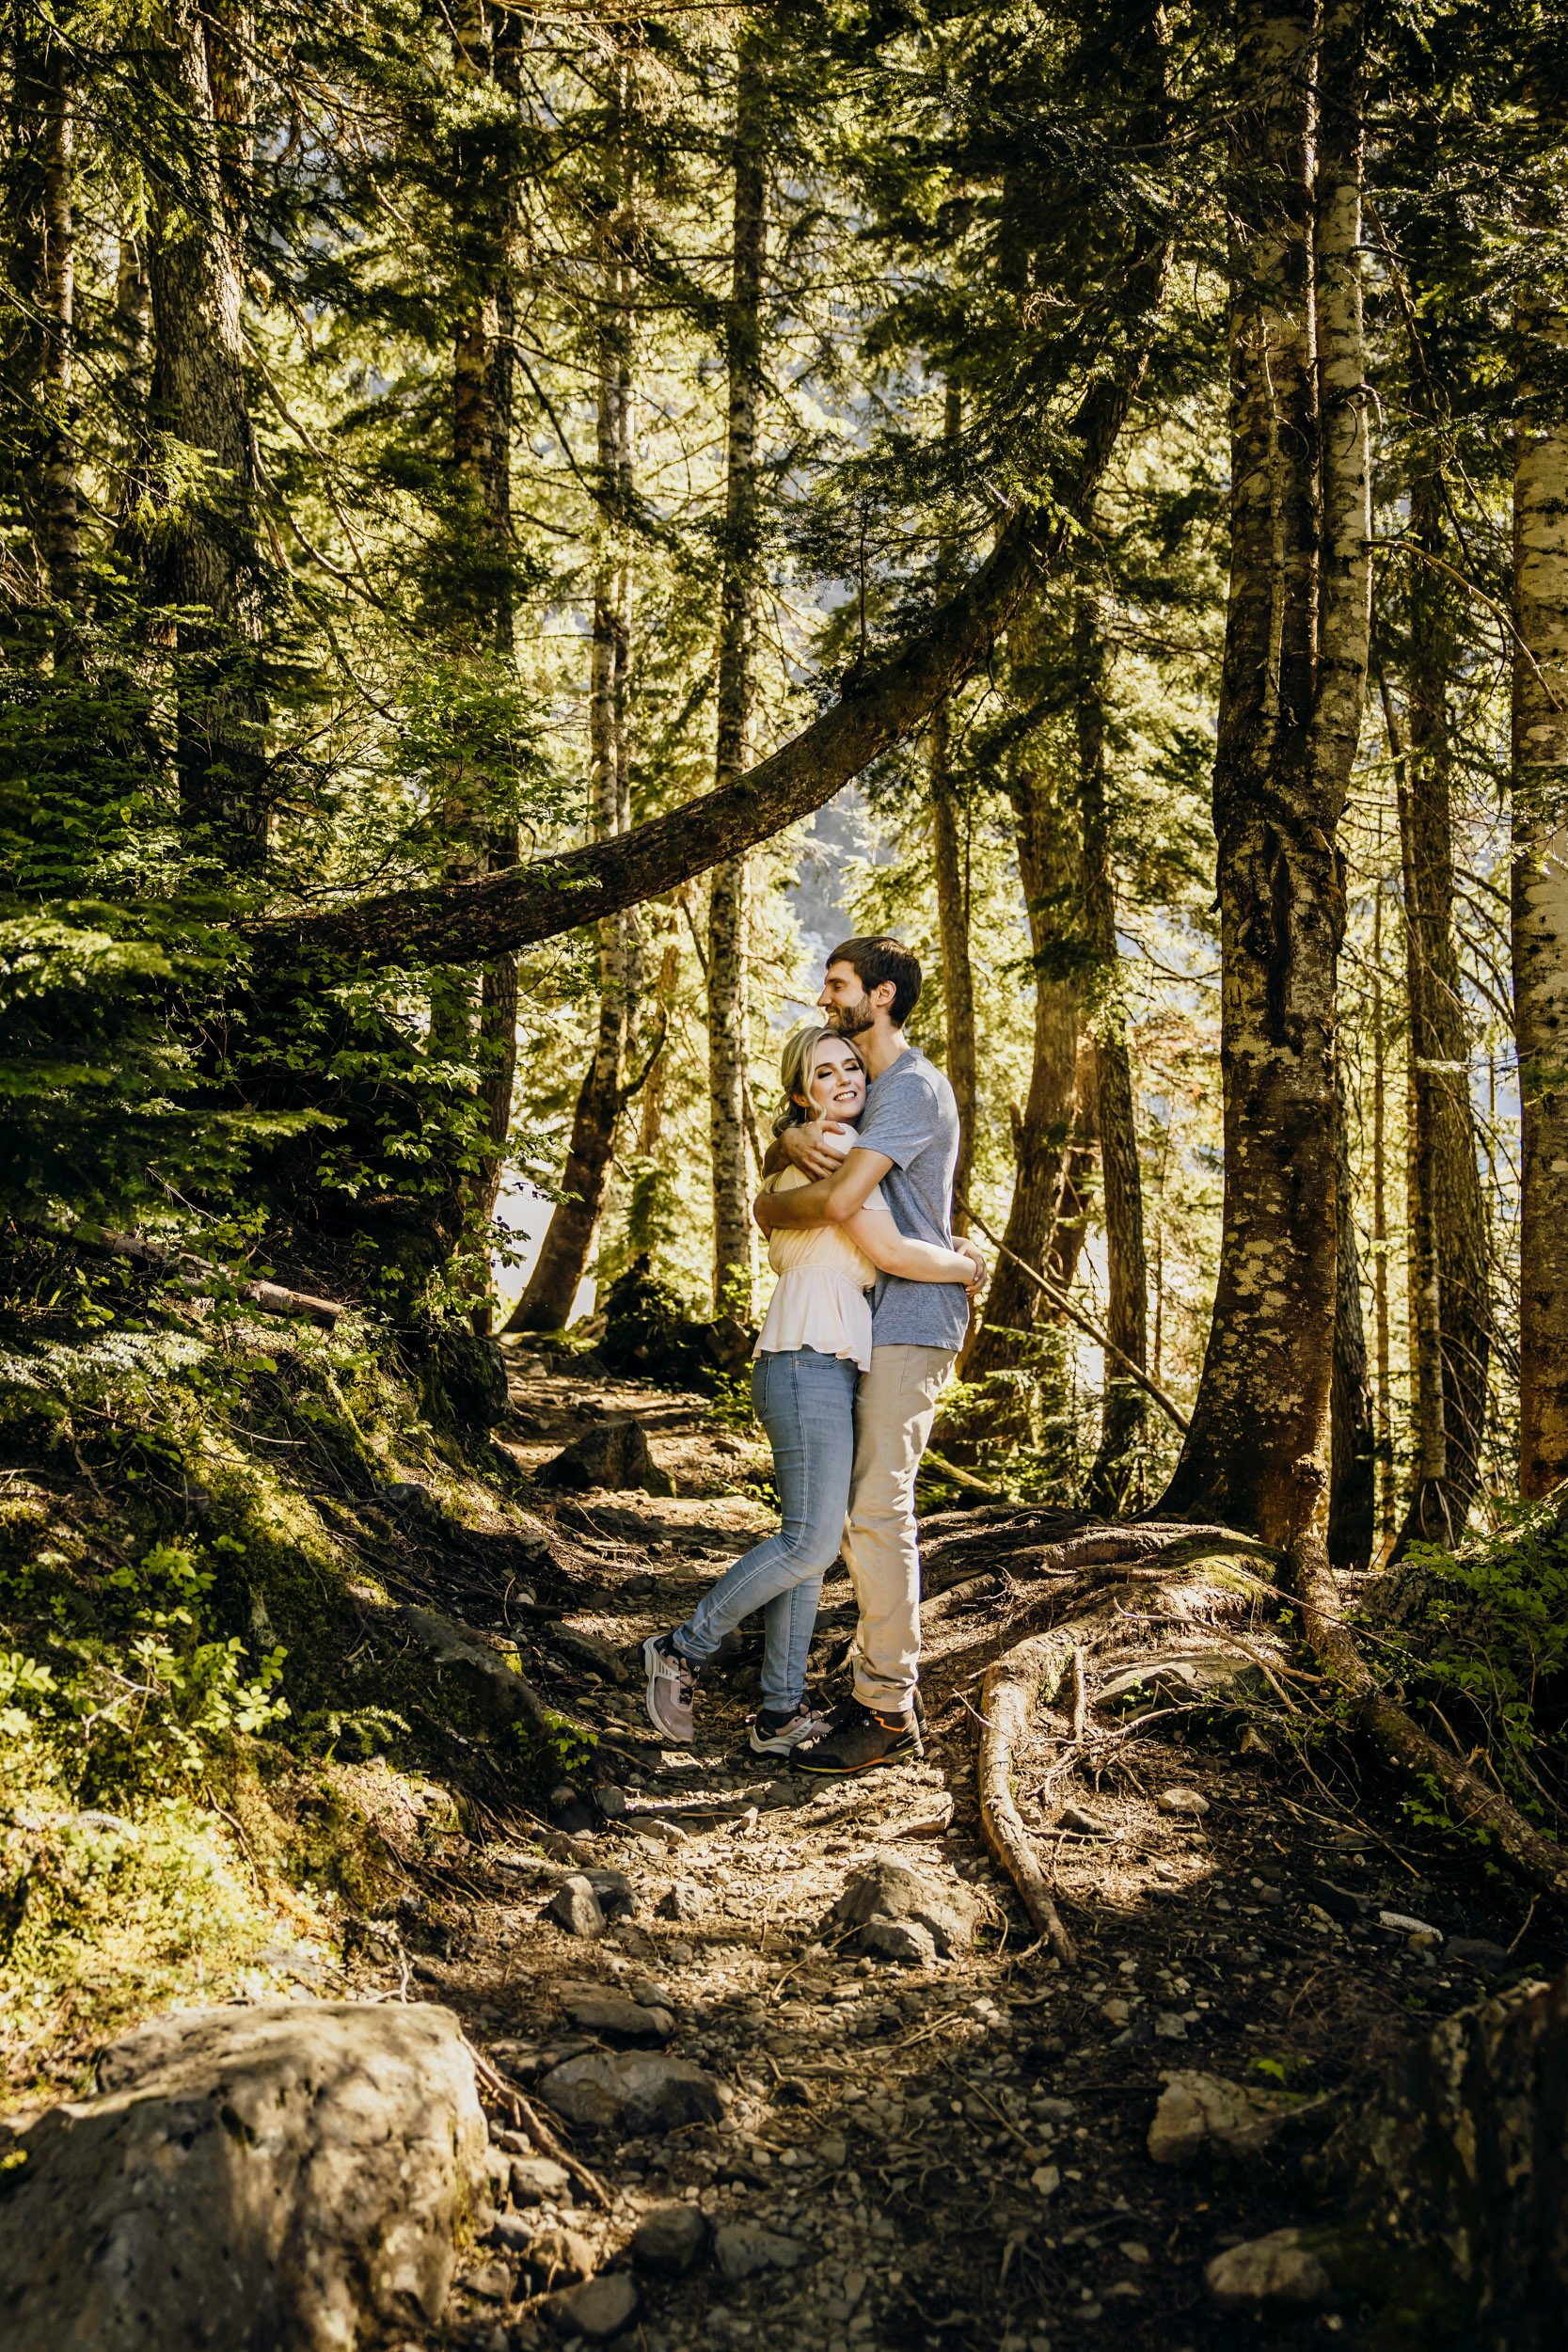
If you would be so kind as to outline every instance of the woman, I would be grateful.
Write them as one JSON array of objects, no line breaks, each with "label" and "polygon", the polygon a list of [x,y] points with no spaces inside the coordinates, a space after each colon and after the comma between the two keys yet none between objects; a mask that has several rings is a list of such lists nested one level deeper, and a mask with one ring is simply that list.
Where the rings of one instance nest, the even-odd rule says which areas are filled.
[{"label": "woman", "polygon": [[[879,1270],[910,1279],[973,1284],[975,1270],[969,1258],[901,1235],[878,1188],[848,1221],[780,1232],[771,1237],[768,1255],[779,1279],[754,1354],[752,1397],[773,1453],[781,1528],[733,1564],[682,1625],[643,1644],[649,1719],[668,1740],[689,1741],[694,1737],[693,1703],[699,1675],[732,1628],[758,1608],[764,1614],[763,1703],[751,1725],[750,1746],[758,1755],[784,1756],[821,1725],[804,1697],[807,1660],[824,1573],[837,1555],[847,1515],[854,1454],[854,1399],[859,1374],[869,1367],[872,1331],[868,1289]],[[799,1032],[785,1046],[780,1070],[785,1097],[773,1132],[812,1120],[833,1120],[850,1131],[864,1108],[868,1076],[855,1043],[824,1026]],[[808,1180],[791,1167],[764,1187],[790,1188]],[[847,1152],[855,1139],[848,1131],[837,1139]]]}]

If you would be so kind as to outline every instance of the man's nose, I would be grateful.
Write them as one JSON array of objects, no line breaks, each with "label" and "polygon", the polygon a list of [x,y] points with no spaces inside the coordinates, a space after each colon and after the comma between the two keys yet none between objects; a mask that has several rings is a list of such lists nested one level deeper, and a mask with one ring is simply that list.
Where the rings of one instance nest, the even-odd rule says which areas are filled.
[{"label": "man's nose", "polygon": [[818,1009],[831,1009],[831,1000],[825,984],[816,1001]]}]

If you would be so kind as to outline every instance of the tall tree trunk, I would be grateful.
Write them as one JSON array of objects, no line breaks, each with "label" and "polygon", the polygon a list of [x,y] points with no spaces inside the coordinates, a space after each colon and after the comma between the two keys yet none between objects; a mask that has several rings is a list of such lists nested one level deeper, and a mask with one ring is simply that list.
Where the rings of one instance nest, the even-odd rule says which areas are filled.
[{"label": "tall tree trunk", "polygon": [[45,428],[42,516],[44,549],[53,601],[71,616],[56,632],[56,658],[68,652],[84,608],[76,450],[72,405],[74,294],[74,114],[66,42],[56,35],[49,42],[42,82],[46,106],[43,228],[43,247],[37,295],[41,327],[41,364],[39,389]]},{"label": "tall tree trunk", "polygon": [[224,195],[219,122],[209,62],[205,12],[192,0],[166,0],[156,55],[165,88],[182,124],[182,177],[158,179],[150,236],[149,266],[155,350],[152,398],[155,421],[199,460],[195,485],[182,484],[160,531],[152,583],[163,602],[206,616],[181,620],[177,628],[182,669],[177,755],[183,820],[208,830],[216,855],[235,874],[256,874],[265,861],[269,817],[263,735],[267,709],[256,675],[261,628],[261,568],[254,533],[258,460],[244,376],[241,274]]},{"label": "tall tree trunk", "polygon": [[[977,1063],[970,940],[970,893],[969,826],[951,765],[951,704],[945,700],[933,716],[929,740],[929,782],[932,850],[942,963],[946,1073],[955,1093],[959,1121],[958,1152],[954,1181],[953,1231],[959,1235],[968,1232],[967,1202],[973,1165],[977,1096]],[[944,438],[955,441],[961,428],[961,395],[950,385],[944,402]]]},{"label": "tall tree trunk", "polygon": [[[1147,1369],[1148,1281],[1135,1101],[1124,1011],[1117,984],[1117,961],[1116,898],[1106,788],[1105,718],[1108,658],[1096,595],[1085,584],[1078,590],[1073,625],[1085,919],[1095,961],[1092,1029],[1107,1261],[1106,1335],[1141,1369]],[[1101,1441],[1088,1483],[1091,1507],[1115,1511],[1125,1500],[1148,1410],[1144,1392],[1107,1356],[1103,1375]]]},{"label": "tall tree trunk", "polygon": [[[514,653],[514,614],[510,573],[516,185],[510,157],[494,150],[494,124],[487,119],[477,152],[461,134],[455,143],[456,209],[465,275],[458,288],[452,355],[452,449],[456,475],[468,491],[480,547],[452,631],[460,655],[511,664]],[[461,1184],[458,1209],[476,1328],[487,1332],[492,1316],[485,1254],[502,1176],[515,1072],[517,984],[515,953],[504,951],[478,971],[450,968],[432,988],[430,1038],[433,1052],[476,1067],[481,1132],[478,1161]],[[443,812],[448,882],[467,883],[517,864],[520,839],[515,818],[498,819],[485,804],[484,790],[459,776]],[[515,78],[515,24],[473,0],[454,21],[453,71],[459,82],[512,87]]]},{"label": "tall tree trunk", "polygon": [[113,399],[118,433],[115,504],[118,551],[128,557],[132,547],[127,529],[150,489],[148,423],[150,295],[145,238],[122,232],[119,244],[115,303],[110,325],[110,341],[115,358]]},{"label": "tall tree trunk", "polygon": [[1244,0],[1238,37],[1230,344],[1232,373],[1232,569],[1214,785],[1222,928],[1225,1192],[1218,1287],[1199,1392],[1165,1507],[1203,1511],[1320,1557],[1326,1538],[1336,1291],[1335,1056],[1336,963],[1344,904],[1336,837],[1360,724],[1370,627],[1370,499],[1358,255],[1363,27],[1357,0],[1335,0],[1323,22],[1319,70],[1324,94],[1314,206],[1311,18]]},{"label": "tall tree trunk", "polygon": [[[745,771],[748,763],[761,549],[757,439],[763,384],[761,308],[767,241],[766,87],[759,42],[744,30],[738,41],[735,132],[731,294],[725,323],[728,401],[727,469],[717,686],[716,787],[722,788]],[[727,859],[714,869],[710,890],[707,986],[708,1066],[713,1216],[713,1307],[750,1320],[755,1266],[746,1134],[748,895],[746,859]]]},{"label": "tall tree trunk", "polygon": [[1388,1239],[1386,1167],[1386,1027],[1383,994],[1382,926],[1384,898],[1382,809],[1380,804],[1377,850],[1378,872],[1373,918],[1372,970],[1373,1128],[1372,1132],[1373,1267],[1376,1381],[1377,1531],[1381,1544],[1391,1546],[1396,1531],[1396,1500],[1393,1454],[1387,1271]]},{"label": "tall tree trunk", "polygon": [[972,1331],[962,1371],[969,1381],[1028,1359],[1037,1351],[1036,1332],[1053,1321],[1052,1310],[1011,1260],[1020,1259],[1042,1271],[1056,1231],[1065,1160],[1073,1127],[1077,1095],[1080,990],[1076,978],[1059,977],[1055,954],[1075,926],[1075,898],[1082,855],[1043,767],[1019,766],[1010,780],[1017,857],[1037,964],[1033,1051],[1028,1092],[1023,1110],[1011,1106],[1015,1184],[1004,1240],[1013,1258],[1002,1257],[995,1270],[983,1321]]},{"label": "tall tree trunk", "polygon": [[[598,464],[603,522],[594,587],[589,715],[594,832],[600,839],[626,832],[630,824],[629,664],[630,659],[630,564],[627,528],[633,489],[630,265],[617,243],[607,261],[602,294],[604,308],[598,352]],[[624,1067],[640,973],[641,937],[634,910],[626,909],[599,922],[599,1013],[594,1053],[578,1093],[560,1199],[524,1292],[504,1328],[509,1332],[563,1328],[584,1277],[612,1167],[616,1128],[624,1102]]]},{"label": "tall tree trunk", "polygon": [[1520,1278],[1520,1487],[1527,1499],[1542,1497],[1568,1474],[1568,408],[1560,389],[1568,333],[1568,311],[1541,295],[1522,310],[1520,325],[1525,353],[1517,398],[1513,492],[1513,594],[1516,640],[1513,672],[1513,961],[1522,1126]]},{"label": "tall tree trunk", "polygon": [[1373,1397],[1366,1349],[1349,1144],[1349,1117],[1341,1070],[1338,1073],[1335,1103],[1337,1226],[1336,1287],[1332,1372],[1330,1486],[1326,1536],[1330,1562],[1338,1569],[1365,1569],[1370,1562],[1374,1538],[1374,1438]]},{"label": "tall tree trunk", "polygon": [[[1416,1298],[1418,1458],[1417,1485],[1395,1554],[1416,1539],[1449,1544],[1462,1538],[1480,1476],[1492,1331],[1486,1217],[1469,1085],[1469,1044],[1452,918],[1454,886],[1447,692],[1457,656],[1454,590],[1436,565],[1421,563],[1414,578],[1407,754],[1400,763],[1399,810],[1404,886],[1416,1179],[1409,1279]],[[1411,485],[1411,536],[1426,554],[1440,556],[1445,547],[1439,485],[1424,473]]]}]

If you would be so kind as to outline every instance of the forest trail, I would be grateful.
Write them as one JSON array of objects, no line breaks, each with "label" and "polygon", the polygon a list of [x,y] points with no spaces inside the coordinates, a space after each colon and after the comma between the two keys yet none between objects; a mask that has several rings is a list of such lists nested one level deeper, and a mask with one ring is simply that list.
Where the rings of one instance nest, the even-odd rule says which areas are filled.
[{"label": "forest trail", "polygon": [[[503,2347],[594,2337],[538,2298],[581,2274],[617,2265],[648,2213],[680,2202],[729,2233],[683,2277],[639,2266],[636,2317],[610,2297],[601,2320],[638,2352],[971,2346],[1019,2352],[1080,2344],[1178,2347],[1258,2342],[1256,2323],[1217,2311],[1202,2278],[1215,2252],[1310,2216],[1299,2161],[1330,2113],[1321,2095],[1354,2089],[1403,2042],[1491,1987],[1552,1968],[1520,1897],[1403,1819],[1386,1786],[1355,1786],[1334,1747],[1291,1745],[1281,1681],[1260,1625],[1247,1638],[1263,1695],[1192,1685],[1196,1662],[1237,1645],[1189,1627],[1147,1730],[1098,1701],[1084,1741],[1047,1710],[1014,1759],[1021,1809],[1064,1752],[1077,1762],[1069,1812],[1038,1845],[1079,1960],[1067,1969],[1032,1935],[1013,1889],[980,1846],[974,1764],[980,1677],[1004,1646],[1050,1621],[1017,1556],[1040,1514],[948,1514],[927,1527],[928,1583],[994,1562],[927,1603],[925,1759],[849,1785],[806,1782],[745,1749],[755,1662],[746,1652],[705,1683],[695,1752],[659,1751],[641,1710],[639,1643],[672,1623],[768,1519],[739,1479],[761,1465],[699,1400],[515,1358],[512,1419],[496,1434],[528,1472],[603,1420],[634,1414],[680,1494],[585,1493],[557,1502],[553,1518],[589,1574],[542,1567],[528,1596],[498,1561],[489,1597],[469,1572],[458,1606],[476,1635],[517,1644],[525,1675],[598,1744],[547,1827],[515,1819],[492,1840],[428,1835],[398,1939],[372,1928],[350,1973],[359,1991],[450,2004],[480,2057],[499,2213],[428,2343]],[[857,1873],[886,1856],[982,1900],[976,1947],[920,1965],[857,1956],[827,1915]],[[570,2058],[641,2046],[695,2063],[718,2084],[711,2120],[641,2133],[569,2122],[550,2073]],[[1152,2161],[1147,2138],[1167,2075],[1184,2069],[1295,2099],[1296,2117],[1267,2148],[1227,2159],[1207,2144],[1185,2168]],[[569,1877],[606,1871],[607,1930],[576,1935],[548,1908]],[[836,1674],[855,1619],[846,1580],[826,1586],[813,1679]],[[572,2160],[575,2185],[555,2194],[528,2153],[507,2212],[508,2163],[546,2140]],[[1314,2341],[1347,2325],[1339,2309],[1270,2320],[1270,2344]]]}]

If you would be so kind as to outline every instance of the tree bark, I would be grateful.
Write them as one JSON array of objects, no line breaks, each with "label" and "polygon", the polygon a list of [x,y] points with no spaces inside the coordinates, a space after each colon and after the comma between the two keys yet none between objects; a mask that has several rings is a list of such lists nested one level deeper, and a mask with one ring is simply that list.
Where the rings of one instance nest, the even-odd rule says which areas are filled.
[{"label": "tree bark", "polygon": [[[1105,715],[1108,662],[1097,598],[1086,584],[1078,590],[1074,636],[1084,911],[1094,960],[1092,1027],[1107,1265],[1106,1333],[1128,1359],[1147,1370],[1148,1282],[1135,1100],[1124,1010],[1117,989],[1116,895],[1106,789]],[[1144,1391],[1108,1359],[1103,1373],[1101,1441],[1087,1488],[1090,1508],[1112,1512],[1124,1504],[1148,1412]]]},{"label": "tree bark", "polygon": [[[970,882],[967,812],[960,829],[960,798],[951,764],[951,705],[945,700],[932,716],[928,765],[932,849],[942,967],[946,1073],[954,1090],[959,1121],[958,1152],[954,1180],[953,1230],[957,1235],[969,1232],[967,1202],[973,1164],[977,1096],[977,1061],[970,940]],[[961,426],[961,395],[950,385],[944,401],[944,438],[956,440]]]},{"label": "tree bark", "polygon": [[1525,352],[1517,396],[1513,491],[1513,585],[1512,925],[1515,1025],[1521,1102],[1520,1375],[1520,1487],[1526,1498],[1540,1498],[1568,1474],[1568,418],[1560,386],[1568,336],[1568,311],[1541,297],[1524,309],[1519,323]]},{"label": "tree bark", "polygon": [[1344,900],[1335,839],[1360,724],[1370,627],[1370,512],[1358,253],[1362,24],[1357,0],[1338,0],[1323,21],[1319,72],[1324,92],[1314,205],[1312,20],[1246,0],[1238,34],[1230,346],[1232,373],[1232,569],[1214,784],[1222,928],[1226,1190],[1214,1313],[1191,1429],[1164,1506],[1223,1518],[1322,1563],[1326,1534],[1336,1285],[1335,1072],[1336,964]]},{"label": "tree bark", "polygon": [[[717,690],[716,791],[723,791],[744,773],[748,758],[761,548],[757,438],[763,388],[761,307],[767,240],[765,81],[759,42],[744,32],[738,45],[735,135],[731,294],[724,329],[728,377],[728,447]],[[713,1303],[715,1317],[728,1311],[749,1322],[752,1302],[754,1247],[746,1139],[748,898],[745,853],[716,866],[710,891],[707,1012],[713,1218]]]},{"label": "tree bark", "polygon": [[54,621],[40,619],[29,631],[39,658],[70,661],[83,608],[77,460],[73,410],[75,254],[74,97],[68,38],[46,18],[33,21],[22,14],[13,26],[13,113],[8,178],[10,245],[8,273],[17,296],[11,333],[22,428],[17,437],[22,510],[37,554],[38,602],[55,607]]},{"label": "tree bark", "polygon": [[995,1370],[1029,1359],[1037,1351],[1036,1331],[1053,1321],[1053,1310],[1015,1260],[1061,1279],[1045,1263],[1055,1235],[1065,1161],[1072,1131],[1077,1095],[1080,988],[1076,977],[1061,977],[1061,959],[1080,877],[1080,851],[1057,802],[1045,766],[1019,765],[1010,778],[1017,857],[1037,964],[1033,1049],[1028,1094],[1023,1107],[1011,1106],[1015,1184],[1003,1242],[1009,1254],[995,1268],[983,1320],[972,1332],[963,1362],[963,1377],[975,1382]]},{"label": "tree bark", "polygon": [[1337,1256],[1331,1406],[1330,1491],[1326,1536],[1330,1562],[1336,1568],[1363,1570],[1370,1564],[1374,1536],[1374,1474],[1375,1444],[1372,1392],[1365,1340],[1348,1131],[1349,1116],[1341,1071],[1337,1073],[1336,1125]]},{"label": "tree bark", "polygon": [[[624,837],[630,828],[629,664],[630,660],[630,564],[627,530],[633,485],[630,267],[623,244],[625,218],[606,255],[598,353],[598,469],[604,520],[595,572],[590,687],[590,736],[595,834],[602,840]],[[578,1097],[562,1192],[526,1287],[505,1327],[508,1332],[563,1328],[585,1274],[613,1162],[615,1134],[623,1104],[624,1066],[640,977],[640,931],[629,903],[599,919],[599,1014],[594,1054]]]},{"label": "tree bark", "polygon": [[1372,962],[1373,1131],[1372,1139],[1374,1321],[1376,1359],[1376,1451],[1378,1469],[1377,1524],[1381,1543],[1391,1546],[1396,1531],[1396,1502],[1393,1456],[1387,1274],[1388,1230],[1386,1216],[1386,1029],[1383,993],[1382,941],[1384,882],[1382,867],[1382,808],[1380,803],[1377,852],[1378,873],[1373,914]]},{"label": "tree bark", "polygon": [[155,351],[152,395],[155,421],[198,459],[196,482],[164,491],[170,502],[159,532],[150,584],[163,602],[208,616],[178,623],[182,669],[177,755],[182,814],[187,826],[206,828],[218,859],[235,875],[255,875],[265,862],[269,818],[264,737],[267,707],[257,678],[261,572],[253,522],[258,485],[257,455],[244,377],[241,278],[223,192],[220,135],[202,10],[193,0],[166,0],[156,54],[161,79],[182,126],[182,174],[157,180],[148,257]]}]

